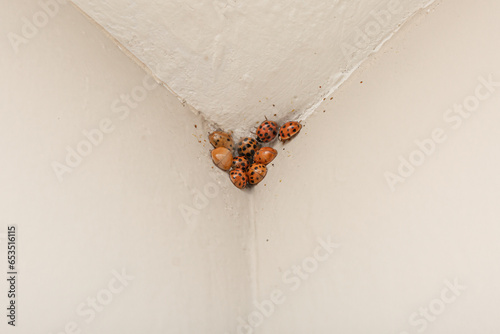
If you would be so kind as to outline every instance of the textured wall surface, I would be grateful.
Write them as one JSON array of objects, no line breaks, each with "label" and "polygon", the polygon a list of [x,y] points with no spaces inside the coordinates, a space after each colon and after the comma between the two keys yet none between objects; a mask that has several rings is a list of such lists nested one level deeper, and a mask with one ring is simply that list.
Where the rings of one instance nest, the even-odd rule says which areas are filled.
[{"label": "textured wall surface", "polygon": [[[0,266],[6,275],[6,225],[18,225],[19,266],[18,327],[11,328],[2,314],[0,334],[122,333],[299,334],[334,334],[499,333],[500,297],[500,173],[500,51],[498,44],[500,2],[493,0],[440,1],[412,19],[371,58],[306,120],[299,137],[284,145],[276,143],[279,154],[261,186],[241,192],[230,184],[226,174],[212,168],[202,116],[191,113],[175,96],[146,77],[144,72],[72,6],[52,7],[51,17],[38,1],[1,3],[0,56],[0,153]],[[0,307],[7,308],[7,282],[4,275],[0,282]]]},{"label": "textured wall surface", "polygon": [[319,103],[344,81],[356,67],[414,13],[432,0],[338,0],[334,1],[314,0],[261,0],[255,1],[213,0],[208,1],[188,0],[172,0],[157,2],[146,0],[74,0],[73,2],[94,19],[147,67],[183,100],[200,112],[210,121],[227,130],[234,130],[238,134],[248,134],[252,128],[266,116],[273,119],[303,119],[311,113]]}]

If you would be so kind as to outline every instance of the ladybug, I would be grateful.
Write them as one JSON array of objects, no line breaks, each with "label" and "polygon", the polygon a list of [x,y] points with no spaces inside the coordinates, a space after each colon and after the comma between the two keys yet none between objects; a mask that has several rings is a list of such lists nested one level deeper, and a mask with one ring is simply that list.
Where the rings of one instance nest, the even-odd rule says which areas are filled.
[{"label": "ladybug", "polygon": [[232,167],[235,169],[241,169],[245,170],[248,168],[249,164],[249,163],[248,159],[244,156],[238,156],[233,158],[233,163]]},{"label": "ladybug", "polygon": [[299,133],[302,127],[302,125],[298,122],[294,121],[290,121],[282,125],[279,131],[279,136],[281,141],[285,142],[287,140],[291,139],[291,138]]},{"label": "ladybug", "polygon": [[267,173],[267,169],[265,165],[263,164],[262,164],[255,163],[251,165],[247,171],[248,182],[253,185],[257,184],[263,180]]},{"label": "ladybug", "polygon": [[266,142],[264,143],[270,142],[275,139],[277,134],[278,134],[278,125],[276,122],[267,120],[263,122],[262,122],[256,131],[257,140],[260,142]]},{"label": "ladybug", "polygon": [[225,171],[228,171],[231,167],[233,163],[233,158],[231,153],[227,148],[223,147],[219,147],[214,149],[211,153],[214,164],[221,169]]},{"label": "ladybug", "polygon": [[224,147],[232,151],[234,147],[234,142],[231,135],[227,133],[220,131],[216,131],[209,134],[209,140],[212,145],[216,148],[220,147]]},{"label": "ladybug", "polygon": [[254,161],[255,163],[267,165],[268,164],[277,156],[278,152],[274,149],[270,147],[262,147],[255,153],[254,157]]},{"label": "ladybug", "polygon": [[260,144],[254,139],[249,137],[246,137],[238,144],[237,149],[239,155],[243,155],[249,158],[252,158],[256,151],[260,148]]},{"label": "ladybug", "polygon": [[246,187],[248,180],[248,178],[246,174],[243,170],[243,169],[238,168],[233,170],[229,173],[230,178],[232,182],[237,188],[242,189]]}]

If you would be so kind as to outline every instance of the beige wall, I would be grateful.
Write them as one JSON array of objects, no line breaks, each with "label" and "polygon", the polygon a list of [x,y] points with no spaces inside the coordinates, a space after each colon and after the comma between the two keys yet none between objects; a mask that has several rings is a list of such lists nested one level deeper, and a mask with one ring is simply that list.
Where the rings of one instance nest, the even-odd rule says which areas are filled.
[{"label": "beige wall", "polygon": [[[5,19],[0,20],[1,78],[0,166],[0,267],[5,268],[6,226],[17,223],[19,234],[19,328],[13,329],[0,322],[1,333],[190,333],[266,333],[454,333],[493,332],[498,329],[499,236],[498,111],[500,103],[500,51],[496,46],[499,5],[493,1],[441,1],[427,13],[420,13],[360,69],[305,122],[299,137],[283,146],[263,185],[242,193],[232,186],[222,172],[213,170],[205,140],[207,125],[164,88],[146,89],[152,85],[142,70],[73,7],[66,5],[22,41],[16,54],[9,41],[10,32],[22,35],[24,20],[43,19],[40,5],[34,1],[0,6]],[[66,165],[67,149],[93,150],[59,179],[54,171],[54,161]],[[93,145],[83,132],[98,128],[107,131],[102,138],[94,130]],[[400,158],[420,164],[412,169],[400,167]],[[391,187],[386,178],[389,172],[398,182]],[[248,321],[262,324],[256,329],[248,329]],[[415,141],[428,143],[424,154]],[[0,280],[0,291],[7,291],[6,280]],[[0,293],[0,303],[6,306],[5,292]]]},{"label": "beige wall", "polygon": [[[273,289],[280,289],[286,298],[258,333],[464,333],[498,331],[500,323],[493,314],[500,309],[499,296],[500,184],[499,134],[497,128],[500,123],[500,50],[494,42],[499,26],[496,14],[500,8],[495,1],[442,1],[427,15],[421,15],[406,26],[343,86],[305,124],[299,138],[286,145],[266,179],[267,187],[256,188],[256,214],[259,261],[259,299],[268,299]],[[318,238],[328,238],[341,245],[328,256],[318,253],[323,261],[313,260]],[[399,156],[416,165],[413,169],[400,168]],[[393,173],[397,183],[386,181],[386,173]],[[293,266],[301,266],[303,274],[293,272]]]},{"label": "beige wall", "polygon": [[[2,53],[0,86],[1,98],[0,147],[2,165],[0,173],[0,236],[4,237],[8,224],[17,224],[19,232],[19,271],[18,328],[8,329],[3,310],[0,333],[47,333],[73,332],[72,322],[84,333],[173,333],[215,332],[235,325],[239,310],[249,303],[248,226],[243,217],[248,216],[249,205],[243,200],[234,201],[234,196],[246,197],[233,187],[227,187],[227,178],[220,173],[211,176],[212,168],[206,144],[198,143],[206,136],[202,121],[162,87],[151,88],[154,82],[90,22],[71,5],[65,5],[33,36],[15,52],[7,38],[0,39]],[[11,32],[22,35],[23,17],[29,18],[42,12],[36,1],[2,5],[1,37]],[[5,273],[6,241],[3,237],[0,241],[2,277]],[[2,278],[0,304],[5,311],[7,284]],[[123,271],[134,280],[116,281],[114,271]],[[69,149],[85,154],[81,159],[73,156],[66,161]],[[53,169],[53,163],[59,163],[60,179]],[[93,299],[98,301],[93,312]]]}]

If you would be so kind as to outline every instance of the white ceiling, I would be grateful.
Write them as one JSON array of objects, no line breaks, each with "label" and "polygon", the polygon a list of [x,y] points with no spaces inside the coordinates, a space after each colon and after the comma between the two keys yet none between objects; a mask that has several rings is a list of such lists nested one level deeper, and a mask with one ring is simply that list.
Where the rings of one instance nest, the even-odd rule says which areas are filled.
[{"label": "white ceiling", "polygon": [[201,113],[208,121],[225,130],[233,130],[238,135],[248,134],[264,117],[281,121],[306,118],[324,98],[328,96],[341,83],[404,22],[418,10],[434,1],[430,0],[338,0],[334,1],[314,0],[258,0],[250,2],[231,0],[172,0],[162,1],[140,0],[73,0],[73,2],[107,31],[182,100]]}]

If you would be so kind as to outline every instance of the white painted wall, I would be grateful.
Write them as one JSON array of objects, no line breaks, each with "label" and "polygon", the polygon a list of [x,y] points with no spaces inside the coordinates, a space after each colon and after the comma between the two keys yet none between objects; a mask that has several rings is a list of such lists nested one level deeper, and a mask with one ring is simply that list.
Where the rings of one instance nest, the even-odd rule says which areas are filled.
[{"label": "white painted wall", "polygon": [[[249,192],[238,192],[219,172],[215,182],[208,172],[211,166],[202,118],[187,111],[172,94],[162,88],[154,89],[122,120],[110,105],[143,85],[144,73],[70,5],[63,8],[14,52],[7,38],[1,39],[0,121],[0,188],[0,267],[5,268],[5,229],[8,224],[19,225],[19,327],[13,329],[0,321],[0,333],[77,333],[67,325],[75,322],[84,333],[236,333],[240,322],[267,299],[283,301],[254,333],[429,333],[490,333],[499,329],[499,207],[498,110],[500,106],[500,87],[496,84],[487,89],[478,77],[500,82],[499,50],[496,44],[499,4],[493,0],[441,1],[429,15],[419,15],[369,60],[305,122],[302,133],[282,149],[263,185]],[[54,161],[64,162],[67,145],[74,148],[85,139],[81,131],[93,129],[108,117],[116,128],[60,183],[51,166]],[[384,178],[385,171],[397,173],[400,155],[407,159],[417,148],[413,141],[428,138],[435,128],[442,128],[447,137],[393,193]],[[37,1],[1,5],[0,35],[22,34],[24,22],[41,12]],[[76,311],[91,298],[104,297],[115,276],[113,270],[123,270],[135,277],[89,322]],[[179,205],[194,206],[192,191],[213,183],[220,185],[219,194],[200,206],[191,225],[181,216]],[[325,260],[293,291],[292,266],[310,264],[315,254]],[[473,101],[476,95],[484,99],[467,119],[453,111],[453,105]],[[329,239],[341,244],[327,258],[316,238]],[[0,280],[0,304],[5,305],[6,280]],[[421,308],[440,310],[424,322]],[[448,290],[455,279],[464,289]]]},{"label": "white painted wall", "polygon": [[[499,261],[500,219],[500,139],[498,129],[500,122],[500,48],[493,42],[500,27],[498,20],[499,3],[495,1],[441,1],[429,15],[419,15],[406,26],[342,86],[306,123],[300,137],[285,145],[266,178],[267,186],[255,189],[259,290],[257,300],[269,299],[273,289],[281,290],[286,298],[257,333],[392,333],[396,334],[433,333],[461,333],[499,331],[500,321],[492,315],[500,309]],[[425,141],[430,153],[414,172],[395,184],[393,192],[384,175],[387,171],[398,175],[399,157],[418,162],[419,149],[415,141]],[[302,269],[304,278],[296,290],[298,274],[289,273],[295,265],[314,269],[311,259],[318,244],[316,239],[329,237],[340,246],[310,273]],[[443,132],[433,150],[428,141],[437,128]],[[454,291],[447,284],[455,285],[455,279],[458,286]]]},{"label": "white painted wall", "polygon": [[339,0],[335,1],[313,0],[271,0],[247,1],[224,0],[199,1],[173,0],[158,2],[146,0],[72,0],[85,12],[95,20],[173,91],[207,119],[223,129],[232,130],[239,135],[247,135],[265,116],[282,121],[289,119],[304,119],[314,111],[318,104],[344,81],[354,69],[416,11],[432,2],[432,0]]},{"label": "white painted wall", "polygon": [[[146,74],[71,5],[61,6],[53,17],[15,51],[7,38],[0,38],[1,59],[0,100],[0,151],[2,156],[0,174],[0,265],[3,274],[0,281],[1,333],[107,333],[218,333],[220,329],[234,327],[240,310],[250,302],[250,291],[248,222],[242,218],[249,216],[248,196],[229,185],[225,175],[209,176],[212,169],[201,118],[186,110],[175,97],[161,86],[148,91],[144,100],[140,94]],[[7,291],[5,234],[9,224],[17,224],[19,232],[19,270],[18,327],[12,328],[6,324]],[[36,1],[1,4],[0,36],[11,34],[23,35],[24,18],[40,17],[42,10]],[[105,119],[112,128],[101,140],[98,135],[90,153],[69,173],[63,173],[61,183],[51,165],[56,162],[66,165],[67,147],[85,152],[87,139],[82,132],[98,128]],[[114,278],[114,270],[134,277],[122,290]],[[138,98],[125,116],[125,103],[112,104],[135,93]],[[197,191],[204,192],[205,186],[211,195],[216,187],[219,195],[206,199],[198,197]],[[179,209],[187,207],[194,209],[187,222]],[[94,319],[90,303],[97,298],[107,305],[97,304]],[[109,282],[112,288],[120,290],[108,304]],[[145,86],[152,87],[149,79]]]}]

